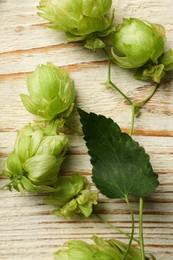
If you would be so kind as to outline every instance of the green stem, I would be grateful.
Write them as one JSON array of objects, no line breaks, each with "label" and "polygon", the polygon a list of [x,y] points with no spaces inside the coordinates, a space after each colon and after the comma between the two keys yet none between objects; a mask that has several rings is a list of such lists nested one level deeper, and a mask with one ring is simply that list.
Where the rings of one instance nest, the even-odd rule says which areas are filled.
[{"label": "green stem", "polygon": [[111,80],[111,61],[109,58],[108,69],[108,79],[106,83],[107,85],[111,85],[120,95],[122,95],[129,104],[132,105],[133,103],[130,98],[123,93]]},{"label": "green stem", "polygon": [[143,231],[143,199],[144,198],[140,197],[140,208],[139,212],[140,210],[139,217],[139,225],[140,241],[140,246],[141,256],[141,260],[145,260],[145,255],[144,246]]},{"label": "green stem", "polygon": [[131,214],[132,222],[132,229],[130,238],[128,246],[126,251],[124,255],[123,256],[122,260],[124,260],[126,257],[128,253],[132,243],[134,235],[134,230],[135,226],[134,221],[134,215],[133,210],[129,201],[128,196],[126,196],[125,199],[126,202],[128,207]]},{"label": "green stem", "polygon": [[[94,213],[93,215],[94,215],[100,220],[101,220],[102,223],[106,224],[110,227],[114,229],[121,234],[125,235],[126,237],[131,238],[131,235],[130,235],[126,232],[114,226],[110,223],[104,219],[100,216]],[[134,238],[132,239],[139,244],[140,242],[138,239]]]},{"label": "green stem", "polygon": [[134,128],[135,114],[137,117],[137,113],[135,112],[139,112],[140,108],[142,107],[153,97],[157,90],[159,86],[159,84],[156,84],[153,90],[147,98],[146,98],[142,101],[138,103],[134,103],[134,102],[131,103],[132,109],[132,113],[131,126],[129,135],[132,136]]},{"label": "green stem", "polygon": [[131,124],[130,131],[129,135],[132,136],[134,128],[135,117],[136,107],[137,109],[136,104],[133,103],[131,106],[132,110],[132,115]]},{"label": "green stem", "polygon": [[108,65],[108,82],[111,82],[111,60],[109,58]]},{"label": "green stem", "polygon": [[153,90],[147,98],[146,98],[142,101],[137,104],[139,105],[137,106],[142,107],[153,97],[157,90],[159,86],[159,85],[157,82],[156,85],[155,85]]},{"label": "green stem", "polygon": [[103,50],[108,58],[109,62],[111,59],[111,57],[106,49],[107,48],[103,48]]},{"label": "green stem", "polygon": [[119,91],[119,94],[123,96],[131,106],[133,103],[130,98],[123,93],[112,81],[109,81],[109,85],[111,85],[118,93]]},{"label": "green stem", "polygon": [[[159,85],[157,82],[153,90],[148,97],[147,97],[142,101],[138,103],[135,103],[127,96],[112,82],[111,77],[111,59],[109,56],[109,55],[106,50],[104,50],[109,60],[108,67],[108,79],[106,83],[106,84],[111,86],[122,96],[123,96],[128,103],[130,105],[131,105],[132,110],[132,114],[130,131],[129,135],[132,136],[134,130],[135,116],[138,116],[139,110],[153,97],[157,90],[159,86]],[[145,260],[144,242],[143,235],[143,198],[140,198],[140,204],[139,223],[140,243],[141,256],[141,260]],[[134,234],[134,214],[130,204],[127,195],[125,199],[131,214],[132,220],[132,231],[130,236],[130,240],[126,251],[122,259],[123,260],[125,259],[128,253],[131,246],[133,240],[136,240],[133,238]],[[100,218],[102,221],[115,229],[119,232],[126,235],[128,238],[129,236],[130,235],[114,227],[106,221],[105,221]]]}]

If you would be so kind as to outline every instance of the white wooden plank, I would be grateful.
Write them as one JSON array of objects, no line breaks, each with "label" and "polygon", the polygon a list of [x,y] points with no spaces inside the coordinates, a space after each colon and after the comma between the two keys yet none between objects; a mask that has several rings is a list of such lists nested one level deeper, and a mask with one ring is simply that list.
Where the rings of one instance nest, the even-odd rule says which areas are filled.
[{"label": "white wooden plank", "polygon": [[[37,47],[53,45],[64,42],[66,41],[62,34],[58,33],[57,34],[53,31],[44,29],[42,29],[43,25],[46,21],[36,15],[37,10],[36,7],[39,1],[35,0],[31,1],[25,1],[19,4],[14,1],[12,2],[8,0],[1,3],[1,13],[6,13],[5,18],[2,17],[0,28],[0,33],[3,40],[1,46],[1,51],[12,51],[22,49],[37,48]],[[169,17],[171,18],[173,9],[171,0],[167,0],[166,3],[160,0],[158,1],[140,1],[135,0],[130,2],[126,0],[121,2],[122,1],[113,0],[113,6],[115,9],[116,20],[118,24],[121,22],[123,17],[136,17],[142,19],[148,20],[154,23],[160,23],[167,26],[168,38],[168,42],[173,37],[171,32],[172,21]],[[162,10],[162,15],[154,15],[158,7]],[[24,41],[25,37],[27,37],[27,32],[30,36],[30,41]],[[38,38],[37,30],[38,31],[45,36]],[[31,25],[38,25],[41,24],[38,28]],[[7,35],[10,35],[10,42]],[[167,44],[171,47],[171,43]]]},{"label": "white wooden plank", "polygon": [[[103,114],[108,117],[112,117],[122,128],[129,128],[131,121],[131,107],[124,103],[123,98],[117,93],[108,89],[99,83],[105,82],[107,77],[107,72],[106,65],[99,65],[95,68],[85,68],[79,71],[71,71],[70,75],[74,79],[76,87],[77,97],[76,101],[78,106],[88,111],[92,111],[99,114]],[[141,116],[136,120],[135,129],[139,130],[143,129],[143,134],[153,130],[161,132],[157,134],[160,134],[172,135],[173,127],[173,121],[172,116],[173,112],[172,93],[173,90],[171,86],[172,80],[163,83],[158,91],[149,103],[142,110]],[[26,123],[31,121],[35,118],[26,111],[20,99],[20,93],[27,93],[26,81],[26,77],[18,80],[6,79],[1,81],[0,96],[1,96],[0,113],[2,119],[0,123],[0,128],[12,128],[19,129],[25,125]],[[113,76],[113,80],[117,86],[119,86],[129,96],[137,101],[141,101],[141,97],[147,97],[152,90],[152,87],[149,88],[147,84],[140,81],[135,81],[133,78],[131,73],[127,73],[116,67],[112,71]],[[113,73],[117,72],[117,74]]]}]

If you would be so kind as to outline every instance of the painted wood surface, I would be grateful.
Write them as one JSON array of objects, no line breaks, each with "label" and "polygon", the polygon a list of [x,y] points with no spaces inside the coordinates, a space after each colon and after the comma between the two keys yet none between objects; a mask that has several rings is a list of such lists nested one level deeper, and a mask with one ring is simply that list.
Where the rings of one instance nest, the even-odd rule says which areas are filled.
[{"label": "painted wood surface", "polygon": [[[4,161],[12,149],[16,135],[16,131],[35,118],[24,109],[20,99],[20,93],[27,93],[26,82],[27,75],[35,69],[37,65],[49,61],[66,68],[75,81],[77,96],[77,104],[85,110],[103,114],[112,117],[121,127],[124,131],[129,132],[131,117],[131,109],[114,90],[107,89],[101,83],[105,81],[107,76],[107,63],[105,55],[101,51],[94,53],[85,49],[78,43],[67,43],[64,34],[46,28],[46,21],[37,16],[38,0],[0,0],[0,124],[0,172]],[[51,207],[43,204],[42,197],[29,195],[23,197],[15,191],[11,192],[1,189],[0,194],[0,259],[31,260],[47,260],[52,259],[52,253],[60,248],[65,241],[71,239],[82,239],[89,242],[92,235],[96,234],[105,238],[116,238],[125,241],[123,237],[103,224],[94,217],[83,219],[75,217],[68,222],[49,214]],[[153,253],[157,260],[173,260],[173,75],[169,72],[153,99],[142,109],[141,115],[135,122],[134,138],[143,146],[150,155],[153,168],[159,175],[160,184],[155,194],[145,200],[144,215],[144,230],[146,250]],[[173,0],[147,0],[117,1],[113,0],[113,5],[116,11],[116,21],[120,22],[123,17],[136,17],[156,23],[160,23],[165,26],[167,35],[167,48],[173,47]],[[91,167],[85,146],[81,136],[69,134],[70,143],[68,153],[63,168],[63,172],[79,171],[91,181]],[[130,232],[131,224],[130,216],[125,204],[122,200],[109,200],[101,195],[96,211],[116,226]],[[145,83],[134,80],[131,73],[118,68],[113,67],[113,81],[134,100],[138,101],[149,94],[152,88]],[[137,201],[132,201],[135,212],[135,218],[138,218]],[[137,227],[134,233],[138,234]]]}]

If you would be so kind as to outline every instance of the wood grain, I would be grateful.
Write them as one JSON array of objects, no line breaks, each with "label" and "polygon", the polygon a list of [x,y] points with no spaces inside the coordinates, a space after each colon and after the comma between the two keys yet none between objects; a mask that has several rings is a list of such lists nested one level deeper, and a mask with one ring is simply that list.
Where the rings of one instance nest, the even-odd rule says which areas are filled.
[{"label": "wood grain", "polygon": [[[100,51],[94,53],[83,48],[81,43],[67,43],[64,34],[46,28],[46,21],[37,16],[38,0],[0,0],[0,12],[1,16],[0,25],[0,144],[0,171],[2,170],[4,161],[13,148],[17,129],[21,129],[26,124],[34,120],[35,116],[29,114],[24,108],[21,102],[20,93],[27,93],[26,79],[28,74],[32,72],[38,64],[50,61],[68,70],[75,83],[77,96],[76,101],[81,108],[111,117],[118,123],[125,132],[129,131],[131,119],[131,109],[114,90],[108,89],[101,83],[105,82],[107,77],[107,63],[105,55]],[[11,192],[4,190],[0,190],[0,259],[5,260],[32,260],[47,260],[52,259],[52,253],[62,247],[63,243],[69,239],[82,239],[89,242],[94,233],[105,238],[116,238],[125,241],[123,236],[103,224],[94,216],[88,219],[73,217],[70,221],[66,221],[49,214],[51,207],[44,204],[42,196],[30,196],[22,197],[15,191]],[[155,194],[146,199],[144,210],[144,231],[146,250],[154,254],[157,260],[173,260],[173,117],[173,76],[170,72],[160,86],[158,91],[149,103],[142,109],[140,117],[136,120],[135,125],[134,137],[149,153],[154,170],[159,174],[160,184]],[[173,48],[173,5],[172,0],[114,1],[113,5],[116,15],[116,22],[121,22],[123,17],[136,17],[154,22],[163,24],[166,28],[167,38],[166,48]],[[95,188],[91,181],[91,166],[85,145],[82,136],[69,133],[69,147],[62,171],[69,174],[73,171],[79,171],[89,179],[93,190]],[[130,232],[131,224],[130,216],[125,204],[122,200],[109,200],[100,195],[100,200],[96,208],[96,212],[116,226]],[[152,91],[153,86],[133,79],[131,72],[125,71],[114,66],[112,72],[112,80],[128,95],[138,102]],[[138,207],[137,201],[132,199],[132,203],[135,213],[136,224],[138,219]],[[134,233],[138,235],[137,225]],[[1,183],[5,180],[0,179]]]}]

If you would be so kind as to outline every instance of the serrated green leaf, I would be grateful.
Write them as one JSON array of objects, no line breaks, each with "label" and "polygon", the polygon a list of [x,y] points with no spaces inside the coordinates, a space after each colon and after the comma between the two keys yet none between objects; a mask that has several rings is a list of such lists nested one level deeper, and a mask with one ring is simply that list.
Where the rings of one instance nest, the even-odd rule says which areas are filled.
[{"label": "serrated green leaf", "polygon": [[111,118],[107,118],[101,115],[97,115],[93,113],[87,113],[79,108],[80,115],[82,126],[83,124],[84,139],[88,148],[93,168],[92,172],[93,174],[92,178],[97,187],[101,192],[103,194],[110,198],[124,198],[129,195],[139,196],[142,197],[147,196],[153,193],[158,184],[158,176],[153,170],[149,160],[149,156],[141,146],[136,142],[126,133],[122,133],[119,127]]}]

